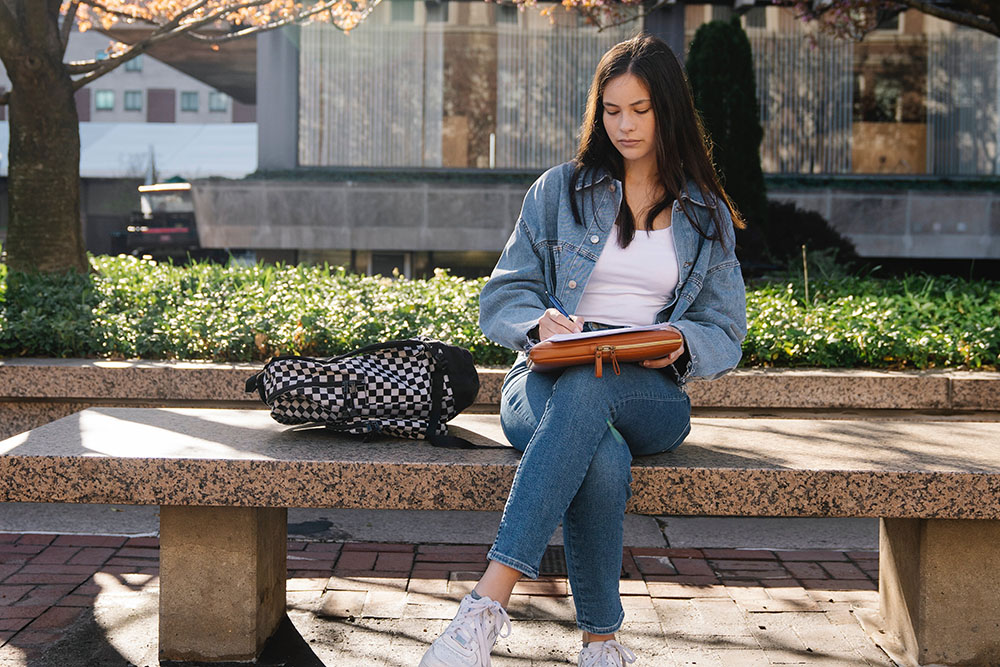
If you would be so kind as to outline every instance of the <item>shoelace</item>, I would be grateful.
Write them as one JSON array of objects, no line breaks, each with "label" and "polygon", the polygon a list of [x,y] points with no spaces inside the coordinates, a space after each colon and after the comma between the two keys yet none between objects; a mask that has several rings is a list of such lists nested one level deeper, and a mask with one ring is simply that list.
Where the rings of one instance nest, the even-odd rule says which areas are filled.
[{"label": "shoelace", "polygon": [[[593,643],[584,649],[582,667],[599,667],[603,665],[621,665],[634,663],[637,659],[635,654],[615,640],[607,640],[599,643]],[[606,658],[614,662],[605,662]]]},{"label": "shoelace", "polygon": [[460,633],[473,640],[479,651],[479,664],[484,665],[489,664],[489,656],[492,648],[492,644],[487,635],[487,624],[495,628],[497,617],[502,620],[498,634],[499,637],[508,637],[511,632],[511,623],[508,615],[499,602],[484,597],[470,602],[460,625],[454,629],[456,634]]}]

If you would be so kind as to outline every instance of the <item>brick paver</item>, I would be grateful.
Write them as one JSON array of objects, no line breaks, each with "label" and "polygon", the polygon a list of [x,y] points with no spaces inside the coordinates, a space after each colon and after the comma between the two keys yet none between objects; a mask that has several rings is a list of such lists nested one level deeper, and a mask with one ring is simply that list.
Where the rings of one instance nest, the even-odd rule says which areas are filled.
[{"label": "brick paver", "polygon": [[[867,638],[853,617],[854,606],[877,607],[877,552],[632,548],[624,550],[621,589],[627,620],[622,633],[649,665],[809,663],[803,656],[816,655],[817,664],[891,665]],[[428,545],[291,541],[288,546],[289,614],[310,613],[318,622],[335,623],[341,640],[359,646],[389,642],[395,657],[416,655],[454,614],[460,597],[470,590],[486,566],[487,545]],[[158,589],[158,539],[68,535],[0,534],[0,665],[23,665],[66,634],[105,595],[137,595]],[[572,635],[574,608],[566,576],[543,576],[518,582],[508,608],[514,623],[558,623]],[[497,664],[527,664],[526,656],[546,649],[529,636],[518,646],[515,634],[505,646],[516,648]]]}]

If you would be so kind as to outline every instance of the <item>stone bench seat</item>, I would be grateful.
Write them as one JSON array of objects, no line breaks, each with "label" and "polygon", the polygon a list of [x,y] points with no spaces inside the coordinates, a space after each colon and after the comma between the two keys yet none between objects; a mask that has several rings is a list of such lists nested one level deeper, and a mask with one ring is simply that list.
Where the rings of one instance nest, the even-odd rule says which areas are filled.
[{"label": "stone bench seat", "polygon": [[[145,504],[161,506],[160,654],[162,660],[253,660],[284,614],[286,507],[467,510],[501,510],[520,456],[506,445],[497,415],[464,414],[452,422],[453,432],[478,444],[500,446],[473,450],[438,449],[426,443],[385,438],[368,442],[316,428],[291,428],[276,424],[264,410],[161,408],[91,408],[0,442],[0,501]],[[881,517],[880,594],[883,627],[899,653],[918,664],[998,664],[1000,655],[1000,421],[772,419],[697,417],[687,442],[674,452],[634,460],[631,511],[650,514],[811,517]]]}]

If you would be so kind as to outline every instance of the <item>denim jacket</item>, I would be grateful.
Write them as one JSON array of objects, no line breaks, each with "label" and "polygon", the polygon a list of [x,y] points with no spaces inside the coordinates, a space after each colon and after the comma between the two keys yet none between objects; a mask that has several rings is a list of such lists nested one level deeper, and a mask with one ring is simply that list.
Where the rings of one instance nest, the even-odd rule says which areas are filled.
[{"label": "denim jacket", "polygon": [[[548,306],[545,294],[549,275],[554,269],[556,296],[571,314],[575,311],[605,242],[615,242],[614,225],[622,200],[622,184],[603,171],[583,175],[576,184],[577,202],[584,225],[578,225],[573,218],[568,189],[574,163],[564,163],[545,172],[528,190],[516,226],[480,296],[480,325],[486,337],[508,348],[524,352],[536,343],[529,335]],[[739,263],[734,252],[735,241],[732,220],[725,205],[704,197],[693,182],[688,183],[683,199],[703,230],[713,230],[709,210],[719,205],[726,243],[701,237],[675,201],[671,213],[671,226],[679,268],[679,281],[672,301],[657,313],[655,322],[669,322],[683,334],[687,353],[682,368],[675,370],[680,385],[692,377],[714,379],[735,368],[741,357],[741,343],[746,333],[745,290]],[[545,216],[556,216],[557,239],[547,238]]]}]

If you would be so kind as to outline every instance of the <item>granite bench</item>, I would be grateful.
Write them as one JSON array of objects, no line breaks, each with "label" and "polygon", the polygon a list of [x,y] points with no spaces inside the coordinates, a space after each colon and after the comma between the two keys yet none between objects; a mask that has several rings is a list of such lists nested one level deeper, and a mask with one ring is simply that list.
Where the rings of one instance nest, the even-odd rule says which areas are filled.
[{"label": "granite bench", "polygon": [[[519,458],[513,449],[447,450],[412,441],[385,439],[365,443],[319,429],[280,427],[261,409],[91,408],[0,442],[0,501],[146,504],[160,506],[160,654],[162,660],[238,661],[255,659],[283,616],[285,603],[286,507],[470,510],[501,510]],[[676,452],[635,460],[630,511],[648,514],[816,517],[881,517],[880,600],[881,646],[917,664],[1000,664],[1000,421],[696,418],[689,441]],[[456,433],[481,444],[505,443],[496,415],[466,414],[451,422]]]}]

